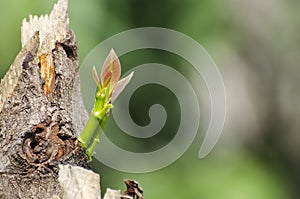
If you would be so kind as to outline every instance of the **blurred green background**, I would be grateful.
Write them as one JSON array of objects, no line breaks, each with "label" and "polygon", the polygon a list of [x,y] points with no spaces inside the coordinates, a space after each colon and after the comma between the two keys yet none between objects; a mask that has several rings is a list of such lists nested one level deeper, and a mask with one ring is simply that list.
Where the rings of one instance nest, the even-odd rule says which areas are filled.
[{"label": "blurred green background", "polygon": [[[298,153],[300,146],[300,121],[299,91],[300,75],[299,61],[300,39],[300,1],[290,0],[256,1],[244,0],[207,0],[203,1],[191,0],[154,0],[150,1],[132,0],[69,0],[70,25],[78,39],[80,61],[82,61],[95,46],[105,39],[122,31],[138,27],[155,26],[174,29],[188,35],[200,43],[212,57],[218,66],[224,79],[228,101],[226,122],[222,136],[213,151],[206,158],[199,160],[197,156],[202,142],[205,122],[200,123],[200,130],[193,144],[181,158],[171,165],[161,170],[143,174],[135,174],[120,172],[107,167],[95,160],[93,164],[94,169],[101,174],[102,194],[107,187],[124,190],[123,178],[136,179],[144,189],[146,198],[166,198],[179,199],[183,198],[230,199],[293,199],[300,198],[300,157]],[[56,0],[9,0],[0,2],[0,75],[2,78],[21,47],[20,40],[20,26],[23,18],[28,18],[29,14],[41,15],[50,12]],[[171,105],[165,109],[174,116],[181,113],[176,109],[176,99],[165,89],[152,85],[138,90],[133,97],[130,109],[134,121],[142,126],[149,122],[146,109],[152,104],[153,94],[162,104]],[[183,73],[190,74],[181,65],[185,65],[183,61],[172,55],[153,50],[146,50],[142,52],[133,52],[121,58],[124,73],[134,65],[151,62],[157,62],[171,65]],[[140,144],[135,140],[126,137],[119,142],[122,132],[117,131],[109,137],[122,147],[138,151],[150,151],[170,141],[178,125],[178,117],[172,117],[164,133],[146,144]],[[108,125],[114,125],[111,120]]]}]

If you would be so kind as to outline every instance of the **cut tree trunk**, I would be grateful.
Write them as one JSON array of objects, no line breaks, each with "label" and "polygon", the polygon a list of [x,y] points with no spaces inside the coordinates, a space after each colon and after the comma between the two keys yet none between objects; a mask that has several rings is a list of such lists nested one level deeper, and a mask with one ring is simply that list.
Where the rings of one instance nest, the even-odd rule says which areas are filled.
[{"label": "cut tree trunk", "polygon": [[77,53],[77,43],[73,32],[68,27],[69,18],[67,13],[68,5],[68,0],[59,0],[49,16],[34,17],[30,16],[29,21],[24,20],[22,27],[22,49],[18,55],[0,84],[0,198],[18,198],[100,198],[99,175],[88,170],[88,159],[77,139],[87,120],[88,115],[83,105],[80,89],[79,78],[79,63]]}]

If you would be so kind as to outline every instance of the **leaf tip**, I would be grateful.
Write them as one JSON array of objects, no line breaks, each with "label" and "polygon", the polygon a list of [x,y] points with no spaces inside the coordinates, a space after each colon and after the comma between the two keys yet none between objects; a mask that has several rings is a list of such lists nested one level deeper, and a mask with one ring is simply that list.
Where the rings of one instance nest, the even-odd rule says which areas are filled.
[{"label": "leaf tip", "polygon": [[134,74],[134,71],[133,71],[128,75],[129,77],[128,76],[129,80],[130,81]]},{"label": "leaf tip", "polygon": [[111,54],[116,55],[116,54],[113,48],[112,47],[109,54]]},{"label": "leaf tip", "polygon": [[100,82],[99,77],[97,73],[96,67],[94,66],[93,65],[92,74],[94,79],[97,85],[100,85]]}]

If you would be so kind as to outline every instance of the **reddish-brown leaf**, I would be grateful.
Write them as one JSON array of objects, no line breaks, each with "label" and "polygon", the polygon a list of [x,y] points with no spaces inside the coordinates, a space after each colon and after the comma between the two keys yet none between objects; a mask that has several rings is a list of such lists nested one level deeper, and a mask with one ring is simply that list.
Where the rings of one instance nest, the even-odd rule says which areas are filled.
[{"label": "reddish-brown leaf", "polygon": [[116,85],[120,78],[121,74],[121,66],[118,57],[112,48],[109,54],[105,60],[102,68],[100,76],[102,87],[107,87],[109,84],[110,88],[110,90],[111,92]]},{"label": "reddish-brown leaf", "polygon": [[129,75],[119,81],[115,87],[112,93],[111,100],[112,103],[120,94],[124,89],[126,86],[130,81],[134,73],[135,72],[131,72]]}]

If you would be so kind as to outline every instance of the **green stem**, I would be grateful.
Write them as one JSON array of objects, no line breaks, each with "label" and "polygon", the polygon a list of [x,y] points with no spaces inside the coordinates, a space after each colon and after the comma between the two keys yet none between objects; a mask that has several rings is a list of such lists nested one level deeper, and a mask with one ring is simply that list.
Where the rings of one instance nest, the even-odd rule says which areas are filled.
[{"label": "green stem", "polygon": [[100,136],[102,135],[103,129],[107,120],[107,116],[105,117],[101,120],[99,121],[100,125],[100,127],[101,128],[97,129],[96,134],[92,142],[86,151],[87,154],[91,157],[94,150],[97,145],[100,141]]},{"label": "green stem", "polygon": [[78,139],[81,143],[84,149],[86,149],[96,129],[98,125],[98,119],[95,117],[93,111],[90,115],[89,119],[83,131],[79,137],[78,138]]}]

